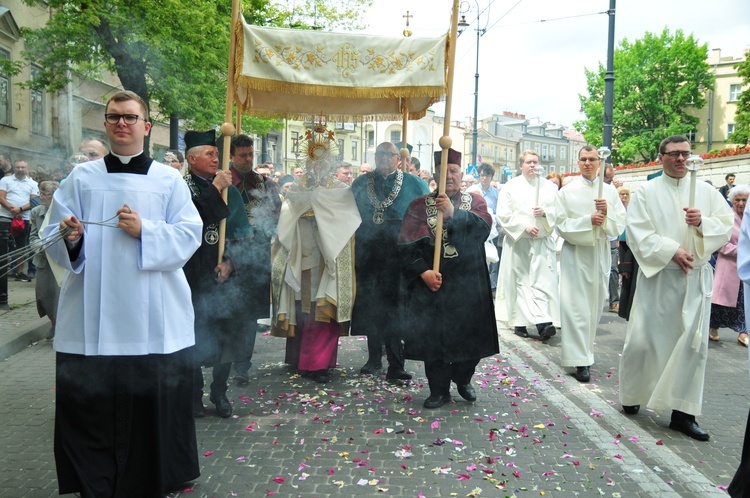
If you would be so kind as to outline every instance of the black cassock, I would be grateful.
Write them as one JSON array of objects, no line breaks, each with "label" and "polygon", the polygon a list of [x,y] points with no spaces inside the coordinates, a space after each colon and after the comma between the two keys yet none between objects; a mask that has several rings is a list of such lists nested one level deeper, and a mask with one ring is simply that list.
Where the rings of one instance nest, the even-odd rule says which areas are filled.
[{"label": "black cassock", "polygon": [[405,215],[399,238],[400,257],[407,285],[407,292],[404,319],[405,358],[427,361],[441,360],[446,363],[471,361],[497,354],[499,350],[497,331],[484,243],[490,233],[491,219],[484,200],[480,195],[457,193],[452,196],[454,216],[445,222],[449,247],[444,247],[440,267],[442,287],[434,293],[425,285],[420,276],[425,270],[432,269],[435,241],[428,222],[434,221],[434,215],[428,214],[435,198],[435,194],[420,197],[411,203]]}]

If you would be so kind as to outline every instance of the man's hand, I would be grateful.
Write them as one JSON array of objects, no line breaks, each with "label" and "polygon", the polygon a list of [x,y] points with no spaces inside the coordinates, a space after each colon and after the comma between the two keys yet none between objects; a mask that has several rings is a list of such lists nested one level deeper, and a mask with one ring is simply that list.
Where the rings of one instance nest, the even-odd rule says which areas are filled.
[{"label": "man's hand", "polygon": [[22,210],[20,206],[11,206],[10,211],[13,215],[14,217],[18,217],[22,212]]},{"label": "man's hand", "polygon": [[70,242],[74,242],[78,241],[81,237],[84,231],[84,227],[80,222],[75,216],[71,216],[63,219],[60,223],[60,230],[61,232],[67,228],[71,228],[73,230],[65,236],[65,239]]},{"label": "man's hand", "polygon": [[216,187],[220,192],[232,184],[232,174],[230,170],[219,170],[216,175],[212,181],[212,185]]},{"label": "man's hand", "polygon": [[620,276],[625,280],[630,280],[631,276],[631,272],[620,272]]},{"label": "man's hand", "polygon": [[122,208],[117,211],[118,219],[117,226],[136,239],[140,239],[142,226],[140,217],[137,212],[131,210],[126,203]]},{"label": "man's hand", "polygon": [[436,292],[441,287],[442,283],[442,275],[438,272],[431,270],[427,270],[421,274],[421,277],[426,286],[433,292]]},{"label": "man's hand", "polygon": [[680,247],[673,256],[672,259],[683,271],[687,275],[688,271],[694,269],[691,263],[694,261],[694,257],[684,249],[685,248]]},{"label": "man's hand", "polygon": [[450,199],[445,193],[439,194],[436,198],[436,206],[439,211],[443,212],[444,219],[448,219],[452,218],[454,211],[454,207]]},{"label": "man's hand", "polygon": [[534,226],[530,226],[526,227],[525,232],[532,238],[536,238],[538,235],[539,231],[538,227]]},{"label": "man's hand", "polygon": [[595,199],[595,205],[596,211],[600,213],[605,216],[607,215],[607,203],[606,199]]},{"label": "man's hand", "polygon": [[219,283],[225,282],[234,271],[234,267],[231,260],[224,260],[215,267],[214,271],[217,275],[215,280]]},{"label": "man's hand", "polygon": [[697,208],[682,208],[686,213],[685,220],[688,225],[691,225],[697,227],[701,225],[702,219],[700,210]]},{"label": "man's hand", "polygon": [[534,217],[543,217],[546,215],[545,214],[544,210],[540,207],[534,207],[532,211]]},{"label": "man's hand", "polygon": [[591,222],[593,226],[602,226],[604,222],[605,216],[604,214],[597,212],[596,212],[591,215]]}]

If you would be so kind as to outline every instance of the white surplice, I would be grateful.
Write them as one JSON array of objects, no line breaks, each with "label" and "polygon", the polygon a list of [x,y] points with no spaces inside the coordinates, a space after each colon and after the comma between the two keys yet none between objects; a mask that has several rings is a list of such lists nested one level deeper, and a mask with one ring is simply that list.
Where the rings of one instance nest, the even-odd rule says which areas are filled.
[{"label": "white surplice", "polygon": [[[542,178],[539,184],[539,205],[544,211],[546,216],[534,218],[532,211],[535,206],[537,187],[537,178],[528,179],[522,175],[509,181],[499,194],[497,217],[505,234],[499,272],[495,310],[496,320],[511,327],[522,327],[551,322],[556,327],[560,327],[560,312],[555,242],[553,238],[555,201],[558,189],[554,183]],[[540,232],[534,239],[525,231],[529,226],[536,226]]]},{"label": "white surplice", "polygon": [[561,355],[561,365],[569,367],[589,366],[594,363],[593,345],[597,326],[608,298],[608,288],[611,259],[608,236],[619,236],[625,228],[626,212],[615,188],[607,184],[603,185],[603,197],[607,202],[607,214],[602,227],[593,227],[590,216],[596,211],[595,200],[598,195],[599,177],[592,182],[580,175],[558,192],[555,210],[557,230],[564,240],[561,264],[561,320],[562,324]]},{"label": "white surplice", "polygon": [[[701,212],[702,220],[699,228],[690,227],[685,222],[684,208],[689,204],[690,181],[688,176],[682,179],[673,179],[665,174],[638,187],[631,195],[627,219],[627,241],[640,267],[623,353],[620,362],[620,400],[623,405],[645,405],[655,410],[676,410],[700,416],[705,373],[713,271],[708,262],[710,255],[729,240],[733,226],[733,213],[719,192],[703,180],[696,183],[695,205]],[[695,256],[687,276],[671,259],[680,246]]]},{"label": "white surplice", "polygon": [[182,268],[200,245],[202,223],[183,178],[172,168],[153,162],[146,175],[125,173],[108,173],[102,158],[76,167],[54,195],[49,224],[42,233],[45,238],[58,231],[60,220],[73,214],[80,220],[117,223],[116,212],[126,204],[141,217],[142,235],[138,240],[119,228],[86,223],[79,257],[71,262],[65,244],[61,241],[47,249],[47,254],[67,271],[61,286],[54,349],[59,352],[86,355],[137,355],[173,353],[194,344],[194,318],[190,290]]},{"label": "white surplice", "polygon": [[297,324],[295,301],[300,299],[303,286],[303,271],[311,270],[311,297],[313,301],[328,303],[336,307],[336,317],[331,317],[340,323],[350,320],[354,297],[353,262],[351,255],[352,237],[362,221],[351,190],[346,184],[337,181],[332,188],[317,186],[312,189],[304,189],[296,185],[291,187],[282,206],[278,227],[278,243],[282,248],[275,254],[274,267],[283,273],[278,301],[274,303],[275,318],[293,325]]}]

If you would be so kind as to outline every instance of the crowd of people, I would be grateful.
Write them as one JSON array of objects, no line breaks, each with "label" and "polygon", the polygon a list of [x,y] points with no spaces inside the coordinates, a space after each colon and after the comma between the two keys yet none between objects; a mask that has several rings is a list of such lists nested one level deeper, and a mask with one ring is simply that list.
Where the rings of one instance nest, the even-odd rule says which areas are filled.
[{"label": "crowd of people", "polygon": [[[433,177],[408,152],[387,141],[376,146],[374,166],[337,162],[331,152],[333,133],[318,123],[305,135],[305,160],[288,175],[268,163],[254,165],[254,140],[242,134],[231,137],[229,169],[219,169],[223,140],[212,130],[185,133],[185,151],[167,151],[161,163],[148,156],[142,145],[151,128],[145,103],[132,92],[118,92],[107,102],[104,126],[109,143],[85,139],[79,153],[87,159],[58,180],[31,181],[24,161],[13,161],[11,174],[0,180],[0,219],[21,220],[18,244],[44,240],[58,233],[64,238],[34,257],[39,314],[52,321],[57,363],[55,450],[60,493],[79,492],[84,496],[158,496],[199,476],[194,418],[206,416],[206,397],[219,417],[230,417],[234,409],[226,394],[231,379],[239,386],[248,385],[259,320],[270,317],[271,335],[285,339],[285,362],[311,382],[330,383],[341,336],[366,335],[368,356],[360,375],[381,375],[394,384],[412,380],[404,360],[423,361],[429,392],[422,406],[434,410],[452,401],[451,384],[467,403],[478,400],[472,379],[480,359],[497,354],[503,332],[544,342],[560,335],[562,364],[578,382],[590,382],[597,325],[606,308],[629,321],[620,366],[620,400],[625,414],[636,415],[642,406],[671,412],[670,427],[702,442],[710,437],[695,421],[701,410],[708,343],[721,327],[737,331],[739,345],[749,344],[744,309],[742,234],[750,233],[743,215],[750,186],[734,186],[723,193],[704,182],[697,183],[692,206],[686,164],[691,145],[685,137],[670,136],[659,145],[663,174],[632,190],[617,180],[592,145],[583,146],[578,155],[579,176],[541,175],[539,154],[526,150],[519,158],[519,175],[503,185],[494,184],[494,167],[481,164],[478,181],[461,171],[462,155],[453,149],[436,152]],[[28,278],[20,260],[12,275]],[[211,385],[204,386],[204,368],[210,369]],[[444,191],[437,189],[443,167]]]}]

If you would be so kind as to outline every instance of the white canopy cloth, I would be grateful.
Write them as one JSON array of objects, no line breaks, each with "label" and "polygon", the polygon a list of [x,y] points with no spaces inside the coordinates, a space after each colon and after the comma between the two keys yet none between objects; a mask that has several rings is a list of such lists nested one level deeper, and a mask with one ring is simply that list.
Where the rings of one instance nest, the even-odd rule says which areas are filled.
[{"label": "white canopy cloth", "polygon": [[428,107],[446,94],[447,34],[437,38],[403,38],[251,26],[241,19],[236,27],[235,90],[238,107],[254,115],[303,119],[323,115],[330,121],[356,121],[382,119],[401,119],[405,105],[410,119],[418,119],[424,116]]}]

